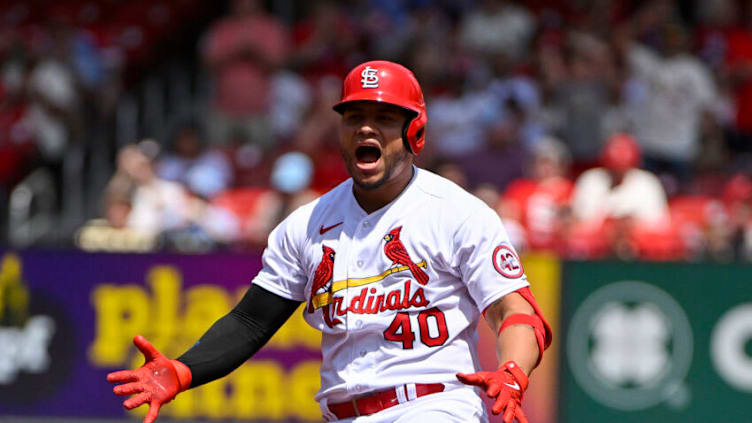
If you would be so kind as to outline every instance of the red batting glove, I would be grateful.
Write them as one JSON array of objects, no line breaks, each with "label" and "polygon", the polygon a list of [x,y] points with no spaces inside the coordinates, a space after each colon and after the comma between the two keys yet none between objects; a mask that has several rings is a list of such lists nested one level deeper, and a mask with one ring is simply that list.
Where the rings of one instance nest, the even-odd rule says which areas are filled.
[{"label": "red batting glove", "polygon": [[521,402],[525,391],[529,382],[527,376],[514,361],[508,361],[497,370],[492,372],[483,371],[471,374],[458,373],[456,376],[462,383],[477,386],[485,390],[486,394],[491,398],[497,398],[492,408],[492,414],[497,415],[504,411],[503,418],[504,423],[512,423],[515,418],[521,423],[529,423],[521,408]]},{"label": "red batting glove", "polygon": [[171,400],[179,393],[189,388],[191,381],[191,370],[184,364],[176,360],[169,360],[154,347],[142,335],[137,335],[133,341],[136,346],[143,354],[146,362],[139,368],[135,370],[125,370],[109,373],[107,377],[108,382],[114,383],[125,382],[124,384],[113,387],[113,392],[118,396],[136,395],[123,402],[124,407],[129,410],[149,402],[149,410],[143,423],[153,423],[157,417],[161,406]]}]

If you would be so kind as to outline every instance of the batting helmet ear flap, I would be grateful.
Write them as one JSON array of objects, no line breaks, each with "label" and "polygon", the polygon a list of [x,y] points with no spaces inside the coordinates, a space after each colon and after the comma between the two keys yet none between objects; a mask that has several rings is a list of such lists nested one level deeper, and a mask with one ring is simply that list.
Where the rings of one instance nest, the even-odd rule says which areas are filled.
[{"label": "batting helmet ear flap", "polygon": [[416,155],[420,153],[425,144],[425,128],[427,121],[427,115],[425,111],[421,111],[414,119],[413,118],[407,126],[407,130],[403,137],[407,140],[411,152]]},{"label": "batting helmet ear flap", "polygon": [[425,144],[425,130],[426,120],[425,113],[421,113],[407,119],[403,127],[402,136],[404,142],[407,150],[416,155],[422,150]]}]

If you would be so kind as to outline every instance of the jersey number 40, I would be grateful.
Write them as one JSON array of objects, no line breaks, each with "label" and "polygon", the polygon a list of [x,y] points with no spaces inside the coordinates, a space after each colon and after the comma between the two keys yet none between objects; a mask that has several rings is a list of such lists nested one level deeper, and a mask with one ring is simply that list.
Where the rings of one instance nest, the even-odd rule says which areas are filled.
[{"label": "jersey number 40", "polygon": [[[444,344],[448,338],[448,332],[444,313],[436,307],[419,312],[418,317],[419,333],[421,342],[428,347],[436,347]],[[412,330],[410,315],[406,312],[398,312],[390,325],[383,333],[386,340],[397,342],[402,342],[402,349],[412,349],[414,341],[416,337]],[[429,328],[429,318],[435,324],[435,328]]]}]

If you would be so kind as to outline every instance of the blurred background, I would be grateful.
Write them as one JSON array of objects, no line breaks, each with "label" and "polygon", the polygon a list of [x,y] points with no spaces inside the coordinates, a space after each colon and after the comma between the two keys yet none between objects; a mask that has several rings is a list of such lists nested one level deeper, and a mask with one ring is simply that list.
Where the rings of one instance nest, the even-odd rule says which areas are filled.
[{"label": "blurred background", "polygon": [[[744,406],[752,397],[752,103],[752,0],[348,0],[336,1],[63,0],[3,1],[0,7],[0,421],[117,421],[145,414],[124,412],[103,377],[110,370],[141,364],[129,342],[137,332],[151,337],[168,355],[177,356],[238,300],[259,268],[267,235],[288,213],[347,179],[337,140],[338,115],[333,110],[346,71],[362,61],[377,59],[395,60],[415,71],[428,104],[428,142],[417,163],[467,188],[497,211],[522,259],[535,292],[555,328],[555,342],[535,376],[525,403],[530,422],[752,422]],[[318,421],[321,417],[312,397],[318,387],[319,337],[296,314],[264,350],[227,379],[187,393],[164,410],[164,419],[242,421]],[[480,323],[483,367],[496,367],[491,334]]]}]

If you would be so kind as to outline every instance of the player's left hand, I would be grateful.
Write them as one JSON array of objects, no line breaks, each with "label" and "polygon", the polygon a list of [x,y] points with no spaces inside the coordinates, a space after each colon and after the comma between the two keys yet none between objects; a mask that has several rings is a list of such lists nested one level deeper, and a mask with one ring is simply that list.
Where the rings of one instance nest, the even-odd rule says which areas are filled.
[{"label": "player's left hand", "polygon": [[134,343],[143,354],[145,358],[145,364],[136,370],[125,370],[109,373],[106,379],[112,383],[126,383],[114,387],[113,392],[120,396],[136,395],[123,402],[125,408],[132,409],[144,404],[149,404],[149,410],[143,423],[153,423],[156,419],[162,405],[170,401],[179,393],[185,390],[190,386],[191,378],[190,371],[186,365],[176,360],[169,360],[154,347],[142,336],[138,335],[134,339]]},{"label": "player's left hand", "polygon": [[485,390],[486,394],[492,398],[497,398],[491,410],[493,414],[498,415],[503,411],[503,419],[504,423],[512,423],[515,418],[521,423],[529,423],[521,408],[521,402],[525,391],[529,382],[527,376],[514,361],[508,361],[497,370],[492,372],[485,371],[469,374],[458,373],[456,376],[462,383],[477,386]]}]

